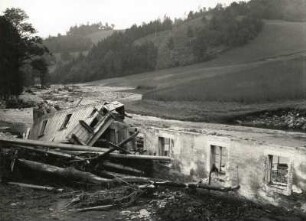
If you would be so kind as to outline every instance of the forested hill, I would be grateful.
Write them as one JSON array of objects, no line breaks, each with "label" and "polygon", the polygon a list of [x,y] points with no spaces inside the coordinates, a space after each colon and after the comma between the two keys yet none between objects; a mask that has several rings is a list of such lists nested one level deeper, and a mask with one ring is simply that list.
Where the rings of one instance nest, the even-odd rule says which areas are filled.
[{"label": "forested hill", "polygon": [[202,62],[213,59],[222,53],[249,43],[260,33],[264,24],[263,19],[295,21],[306,21],[306,0],[252,0],[248,2],[233,3],[227,7],[219,5],[212,9],[202,9],[196,12],[190,12],[186,20],[178,19],[173,21],[167,17],[162,20],[158,20],[139,26],[134,25],[124,32],[118,33],[114,33],[91,48],[87,56],[79,56],[68,63],[59,67],[53,74],[52,78],[54,82],[82,82],[100,79],[133,74],[159,69],[185,65]]},{"label": "forested hill", "polygon": [[74,59],[79,56],[86,55],[93,45],[106,38],[112,35],[112,34],[118,30],[114,30],[114,25],[108,25],[107,22],[104,26],[101,22],[99,23],[77,25],[72,27],[63,35],[59,34],[56,36],[50,36],[43,41],[53,55],[51,58],[52,61],[49,63],[53,64],[48,67],[51,72],[58,67],[68,63]]},{"label": "forested hill", "polygon": [[65,35],[58,34],[57,36],[50,36],[44,40],[44,43],[49,49],[52,53],[73,52],[77,52],[89,50],[92,45],[98,41],[103,39],[109,36],[113,33],[114,29],[114,25],[109,26],[107,22],[104,26],[101,22],[99,23],[88,24],[84,25],[84,24],[77,26],[77,25],[72,27],[67,31]]}]

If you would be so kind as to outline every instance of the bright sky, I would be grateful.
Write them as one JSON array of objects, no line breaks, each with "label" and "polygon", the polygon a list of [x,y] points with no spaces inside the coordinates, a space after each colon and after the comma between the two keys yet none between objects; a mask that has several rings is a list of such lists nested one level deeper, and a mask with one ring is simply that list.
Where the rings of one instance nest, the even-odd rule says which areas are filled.
[{"label": "bright sky", "polygon": [[31,22],[37,30],[40,36],[45,37],[59,33],[64,34],[72,25],[100,22],[104,23],[115,24],[115,29],[124,29],[129,27],[134,24],[139,24],[153,20],[157,18],[163,18],[165,14],[173,18],[181,18],[186,16],[190,10],[196,10],[200,7],[213,7],[218,3],[226,4],[227,5],[235,0],[0,0],[0,14],[8,7],[17,7],[23,9],[28,15],[30,17],[29,22]]}]

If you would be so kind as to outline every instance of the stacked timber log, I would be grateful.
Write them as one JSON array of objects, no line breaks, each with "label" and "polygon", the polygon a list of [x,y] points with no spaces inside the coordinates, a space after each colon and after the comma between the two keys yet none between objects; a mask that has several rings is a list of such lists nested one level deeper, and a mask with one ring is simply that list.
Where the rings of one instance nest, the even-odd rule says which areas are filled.
[{"label": "stacked timber log", "polygon": [[[187,189],[203,189],[213,191],[229,192],[239,189],[239,186],[231,187],[215,187],[200,183],[180,183],[163,180],[159,180],[149,177],[148,171],[142,169],[145,162],[155,163],[160,162],[170,162],[171,158],[163,156],[139,155],[132,154],[121,146],[133,139],[129,138],[116,145],[111,143],[108,148],[93,147],[84,145],[78,145],[49,142],[45,142],[34,140],[10,139],[0,138],[0,150],[1,154],[0,163],[6,171],[3,175],[5,182],[10,185],[15,185],[25,188],[57,192],[62,192],[63,188],[56,188],[49,185],[51,183],[58,186],[58,181],[71,185],[83,185],[109,189],[106,191],[100,191],[90,194],[84,192],[74,197],[66,206],[66,210],[74,212],[81,212],[93,210],[108,210],[116,208],[122,208],[130,206],[140,197],[151,192],[159,187],[171,187]],[[32,178],[35,177],[31,184],[27,183],[22,183],[18,177],[14,177],[17,171],[22,171],[23,175],[32,173]],[[48,186],[42,185],[41,177],[47,177],[47,181]],[[116,192],[119,188],[111,188],[120,186],[119,193]],[[125,162],[129,162],[128,166]],[[36,185],[37,181],[40,185]],[[137,135],[133,134],[132,137]]]}]

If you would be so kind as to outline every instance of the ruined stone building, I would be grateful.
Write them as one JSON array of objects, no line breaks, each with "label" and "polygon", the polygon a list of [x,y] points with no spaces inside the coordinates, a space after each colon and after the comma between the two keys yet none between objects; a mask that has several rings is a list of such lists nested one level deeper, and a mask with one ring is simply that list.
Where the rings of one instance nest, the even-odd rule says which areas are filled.
[{"label": "ruined stone building", "polygon": [[214,124],[183,122],[178,121],[157,119],[152,117],[151,120],[138,116],[134,116],[133,122],[140,127],[144,137],[144,146],[147,154],[167,156],[173,157],[172,168],[186,176],[190,181],[203,182],[208,182],[209,175],[213,167],[215,168],[211,182],[211,185],[222,186],[234,186],[241,185],[238,194],[249,199],[266,203],[272,203],[280,205],[284,205],[306,211],[306,199],[303,194],[306,190],[306,134],[302,133],[288,132],[265,129],[252,128],[237,126],[230,126]]}]

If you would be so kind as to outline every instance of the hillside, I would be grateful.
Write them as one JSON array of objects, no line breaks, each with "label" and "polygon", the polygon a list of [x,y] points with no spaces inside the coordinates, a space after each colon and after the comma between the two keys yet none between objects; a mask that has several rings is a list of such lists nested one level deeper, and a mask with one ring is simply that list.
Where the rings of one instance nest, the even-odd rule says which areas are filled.
[{"label": "hillside", "polygon": [[57,69],[54,74],[52,79],[54,82],[71,83],[91,81],[106,78],[129,75],[155,70],[188,65],[205,61],[212,59],[228,50],[247,44],[261,32],[263,25],[261,18],[253,15],[248,5],[244,2],[234,3],[227,7],[220,5],[208,10],[204,9],[194,13],[190,12],[188,16],[185,20],[179,19],[172,20],[165,16],[163,20],[159,19],[138,26],[134,25],[129,28],[123,33],[116,33],[102,41],[90,50],[87,57],[73,61]]},{"label": "hillside", "polygon": [[[220,93],[224,93],[227,96],[236,94],[239,98],[239,94],[254,97],[253,101],[257,100],[262,101],[275,98],[294,98],[295,89],[301,90],[302,87],[299,82],[306,72],[305,67],[305,59],[302,55],[306,53],[306,22],[271,21],[266,21],[264,28],[257,38],[246,45],[226,52],[215,59],[204,63],[182,67],[163,70],[102,81],[108,84],[113,85],[130,86],[141,89],[146,89],[144,99],[167,100],[191,100],[195,101],[214,100],[227,100],[236,101],[240,99],[222,97]],[[247,95],[246,91],[253,91],[253,95]],[[266,93],[270,94],[272,90],[274,95],[262,96]],[[285,92],[290,97],[284,96]]]},{"label": "hillside", "polygon": [[97,32],[91,33],[89,34],[85,36],[85,37],[90,39],[93,44],[97,44],[100,41],[112,35],[115,32],[120,31],[122,30],[102,30]]},{"label": "hillside", "polygon": [[86,56],[91,47],[96,44],[100,41],[108,37],[118,30],[100,30],[95,32],[86,34],[82,36],[74,36],[72,37],[67,35],[50,38],[44,42],[53,54],[53,64],[48,68],[52,75],[52,73],[58,66],[67,64],[68,63],[82,54],[84,56]]},{"label": "hillside", "polygon": [[[144,37],[136,40],[134,43],[140,45],[144,43],[149,41],[153,42],[158,49],[158,53],[156,69],[162,69],[176,66],[192,64],[195,60],[192,50],[190,46],[193,38],[188,36],[188,29],[192,30],[192,32],[196,32],[196,30],[200,29],[203,24],[202,17],[198,17],[194,19],[187,20],[174,26],[171,30],[167,30],[162,32],[154,33]],[[173,39],[173,48],[169,48],[168,46],[170,39]]]}]

